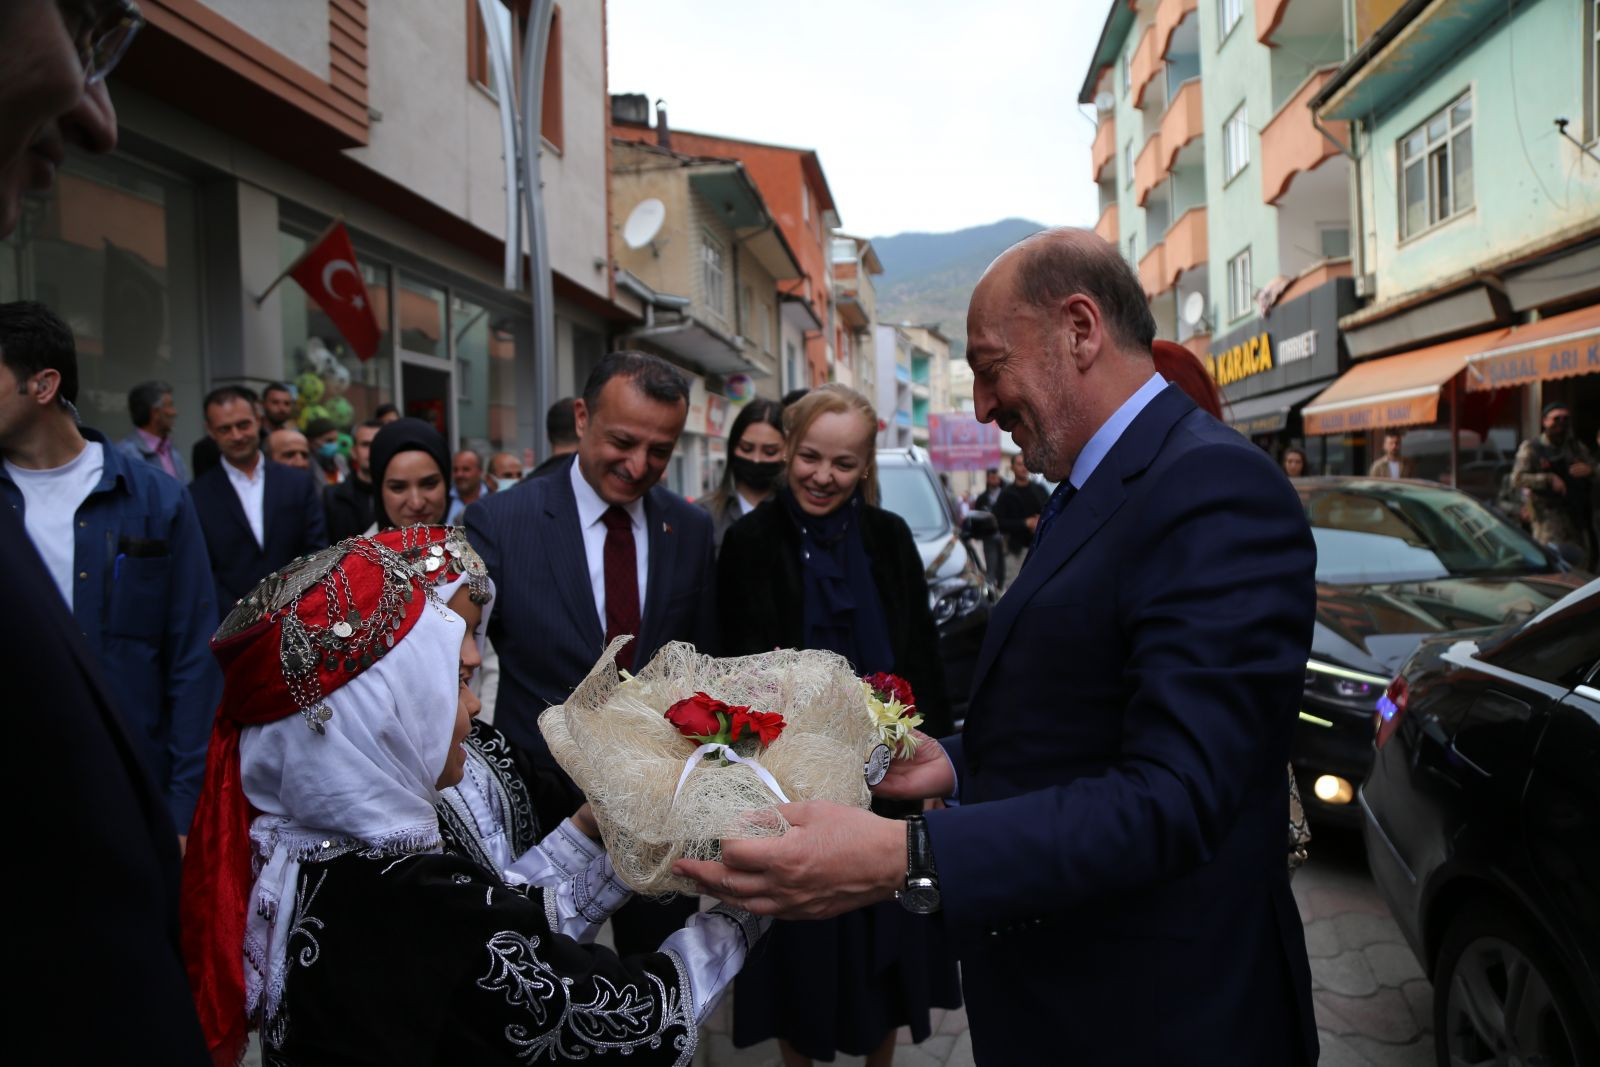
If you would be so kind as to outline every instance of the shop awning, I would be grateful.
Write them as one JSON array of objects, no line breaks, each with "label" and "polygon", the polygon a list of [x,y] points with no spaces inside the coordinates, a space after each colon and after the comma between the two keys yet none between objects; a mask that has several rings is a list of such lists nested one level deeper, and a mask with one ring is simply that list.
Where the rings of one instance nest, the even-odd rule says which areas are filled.
[{"label": "shop awning", "polygon": [[1600,372],[1600,305],[1594,305],[1512,329],[1494,342],[1489,348],[1467,358],[1466,388],[1472,392],[1519,386],[1532,382]]},{"label": "shop awning", "polygon": [[1246,436],[1276,433],[1284,430],[1292,410],[1327,387],[1330,383],[1325,380],[1264,395],[1249,397],[1229,404],[1225,414],[1228,424]]},{"label": "shop awning", "polygon": [[1510,331],[1499,329],[1389,357],[1375,359],[1354,366],[1303,409],[1304,428],[1307,435],[1323,435],[1436,422],[1441,387],[1464,368],[1468,358],[1487,350]]}]

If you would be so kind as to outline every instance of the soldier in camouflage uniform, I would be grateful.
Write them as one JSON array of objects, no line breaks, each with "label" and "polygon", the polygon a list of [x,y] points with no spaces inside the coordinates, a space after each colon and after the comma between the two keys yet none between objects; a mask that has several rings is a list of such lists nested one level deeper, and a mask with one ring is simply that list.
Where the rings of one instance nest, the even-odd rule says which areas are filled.
[{"label": "soldier in camouflage uniform", "polygon": [[1587,447],[1570,432],[1570,408],[1561,402],[1545,405],[1542,416],[1543,433],[1539,437],[1522,442],[1518,449],[1512,474],[1513,487],[1528,490],[1533,537],[1542,544],[1569,545],[1578,550],[1580,559],[1589,554],[1589,531],[1594,460]]}]

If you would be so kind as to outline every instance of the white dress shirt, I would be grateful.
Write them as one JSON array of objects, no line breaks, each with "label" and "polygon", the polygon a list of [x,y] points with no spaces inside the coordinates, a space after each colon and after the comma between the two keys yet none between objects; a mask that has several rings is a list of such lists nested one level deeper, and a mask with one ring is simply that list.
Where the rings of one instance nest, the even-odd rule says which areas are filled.
[{"label": "white dress shirt", "polygon": [[[606,599],[604,569],[604,548],[608,530],[601,519],[610,506],[603,500],[582,475],[579,464],[575,462],[570,465],[569,474],[576,502],[591,586],[599,620],[604,630],[606,622]],[[648,570],[648,539],[644,504],[641,498],[624,507],[630,517],[634,535],[640,619],[644,617]]]},{"label": "white dress shirt", "polygon": [[252,472],[242,471],[224,457],[222,461],[223,468],[234,490],[238,496],[248,523],[258,545],[264,548],[264,474],[267,461],[258,455]]}]

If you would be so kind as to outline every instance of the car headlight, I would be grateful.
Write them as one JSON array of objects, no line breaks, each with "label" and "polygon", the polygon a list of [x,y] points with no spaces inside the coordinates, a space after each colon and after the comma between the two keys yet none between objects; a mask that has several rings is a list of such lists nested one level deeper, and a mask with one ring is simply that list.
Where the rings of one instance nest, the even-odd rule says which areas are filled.
[{"label": "car headlight", "polygon": [[984,588],[982,584],[975,584],[964,577],[954,577],[935,583],[930,589],[930,603],[935,625],[940,626],[977,610],[984,602]]},{"label": "car headlight", "polygon": [[1389,683],[1388,678],[1312,659],[1307,661],[1303,691],[1309,696],[1367,715],[1371,715]]}]

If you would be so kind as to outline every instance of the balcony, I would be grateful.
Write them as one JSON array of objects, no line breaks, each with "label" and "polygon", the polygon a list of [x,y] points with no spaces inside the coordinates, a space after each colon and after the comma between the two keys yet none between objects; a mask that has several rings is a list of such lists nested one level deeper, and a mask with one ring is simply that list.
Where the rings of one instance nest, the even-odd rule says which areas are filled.
[{"label": "balcony", "polygon": [[1139,263],[1139,276],[1147,299],[1153,299],[1169,286],[1164,284],[1165,270],[1165,251],[1164,242],[1152,246]]},{"label": "balcony", "polygon": [[1098,183],[1101,179],[1106,166],[1114,159],[1116,146],[1114,117],[1107,115],[1101,118],[1092,147],[1091,155],[1093,180]]},{"label": "balcony", "polygon": [[1094,232],[1104,240],[1113,245],[1118,245],[1120,236],[1118,215],[1119,211],[1118,206],[1114,201],[1104,209],[1094,228]]},{"label": "balcony", "polygon": [[[1308,102],[1338,69],[1331,66],[1313,72],[1268,122],[1260,134],[1261,168],[1264,202],[1275,205],[1286,194],[1295,175],[1313,170],[1340,150],[1314,126]],[[1347,123],[1334,123],[1329,125],[1334,133],[1343,133],[1348,140]]]},{"label": "balcony", "polygon": [[1159,131],[1152,135],[1136,158],[1134,169],[1134,191],[1136,202],[1141,207],[1146,205],[1150,191],[1166,177],[1166,170],[1161,149],[1161,136]]},{"label": "balcony", "polygon": [[1156,49],[1158,57],[1166,59],[1172,35],[1187,16],[1197,10],[1198,0],[1160,0],[1155,12],[1154,21]]},{"label": "balcony", "polygon": [[[1326,39],[1343,33],[1344,24],[1343,6],[1323,0],[1255,0],[1256,36],[1260,44],[1272,46],[1284,41]],[[1396,11],[1401,5],[1398,0],[1384,0],[1380,3],[1357,4],[1358,9],[1367,8],[1367,16],[1376,18],[1368,31],[1360,34],[1362,40],[1369,38],[1373,29]],[[1496,10],[1492,0],[1476,0],[1479,9]],[[1439,5],[1446,13],[1458,4]]]},{"label": "balcony", "polygon": [[1264,45],[1268,45],[1271,38],[1281,22],[1291,0],[1255,0],[1255,23],[1257,40]]},{"label": "balcony", "polygon": [[1200,78],[1194,77],[1183,83],[1171,101],[1159,127],[1159,141],[1161,154],[1160,167],[1163,176],[1170,172],[1181,149],[1203,135],[1204,127]]},{"label": "balcony", "polygon": [[1162,71],[1162,60],[1157,51],[1153,24],[1146,28],[1133,52],[1130,67],[1130,92],[1134,107],[1142,106],[1144,93],[1149,84]]},{"label": "balcony", "polygon": [[1200,267],[1208,262],[1207,210],[1204,206],[1191,208],[1183,213],[1169,228],[1163,242],[1165,247],[1164,268],[1165,272],[1163,289],[1173,286],[1182,274]]}]

